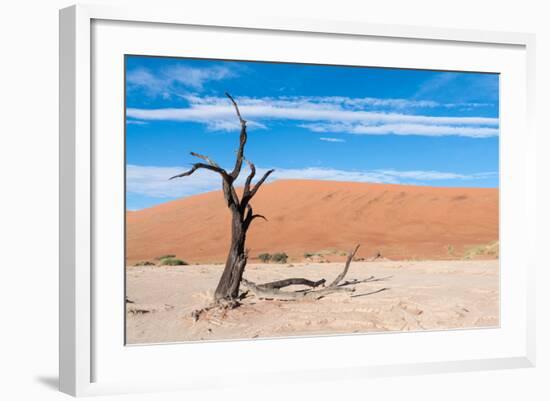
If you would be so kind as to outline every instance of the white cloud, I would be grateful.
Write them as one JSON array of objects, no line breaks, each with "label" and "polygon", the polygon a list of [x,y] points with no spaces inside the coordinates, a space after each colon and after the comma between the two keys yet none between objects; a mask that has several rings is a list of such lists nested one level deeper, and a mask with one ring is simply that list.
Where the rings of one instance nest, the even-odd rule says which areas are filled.
[{"label": "white cloud", "polygon": [[170,86],[170,81],[155,75],[145,68],[139,68],[127,72],[126,77],[126,81],[129,89],[140,88],[144,89],[149,96],[155,96],[167,93]]},{"label": "white cloud", "polygon": [[[188,167],[164,167],[127,165],[127,192],[158,198],[172,198],[183,197],[204,192],[219,190],[221,186],[221,178],[215,173],[204,170],[198,170],[192,175],[181,179],[169,180],[169,178],[188,169]],[[290,169],[276,168],[269,181],[285,179],[302,179],[359,182],[403,184],[420,183],[441,180],[453,180],[468,181],[498,176],[496,172],[489,172],[470,174],[462,174],[450,172],[428,171],[401,171],[392,169],[360,171],[312,167],[300,169]],[[245,177],[248,173],[248,169],[244,169],[236,185],[243,185]],[[261,177],[268,169],[258,167],[256,177]]]},{"label": "white cloud", "polygon": [[[208,130],[215,131],[233,131],[240,130],[241,126],[239,122],[235,119],[231,120],[221,120],[205,121]],[[264,124],[253,121],[247,121],[247,126],[253,128],[264,129],[268,128]]]},{"label": "white cloud", "polygon": [[184,180],[169,180],[169,178],[186,170],[186,167],[168,167],[146,166],[128,165],[126,171],[126,177],[127,191],[131,193],[160,198],[171,198],[187,196],[203,192],[214,190],[219,188],[221,183],[221,179],[217,174],[203,170],[198,171]]},{"label": "white cloud", "polygon": [[[285,96],[256,98],[243,96],[238,98],[239,104],[246,105],[256,105],[268,103],[276,107],[292,107],[297,105],[309,107],[329,108],[337,106],[347,109],[382,108],[404,109],[407,108],[462,108],[467,107],[472,108],[487,107],[491,105],[487,103],[443,103],[431,100],[424,100],[397,98],[382,98],[366,97],[356,98],[341,96]],[[197,105],[226,105],[228,100],[222,97],[188,95],[184,97],[191,103]]]},{"label": "white cloud", "polygon": [[[374,102],[373,98],[315,97],[247,98],[237,98],[241,112],[245,119],[250,119],[258,126],[268,120],[290,120],[302,122],[301,127],[317,132],[335,132],[378,135],[392,134],[405,135],[424,135],[433,136],[454,135],[478,138],[498,135],[498,118],[481,117],[432,116],[397,112],[392,109],[388,112],[366,108],[365,104]],[[163,120],[196,122],[205,124],[211,129],[229,130],[238,128],[233,108],[227,99],[215,97],[184,96],[190,103],[190,107],[182,108],[144,109],[130,108],[126,111],[129,117],[142,120]],[[393,99],[379,99],[380,102],[387,102]]]},{"label": "white cloud", "polygon": [[488,178],[496,176],[496,172],[479,173],[469,174],[462,174],[449,172],[429,171],[416,170],[408,171],[401,171],[389,169],[387,170],[376,170],[381,174],[394,177],[401,179],[408,179],[416,181],[448,180],[472,180],[484,178]]},{"label": "white cloud", "polygon": [[390,134],[399,135],[443,136],[461,136],[475,138],[484,138],[498,136],[499,132],[498,128],[487,127],[479,126],[475,127],[459,125],[440,125],[418,124],[382,124],[378,125],[356,124],[330,123],[313,123],[311,124],[302,124],[301,127],[309,129],[315,132],[345,133],[363,135],[386,135]]},{"label": "white cloud", "polygon": [[[446,72],[442,72],[432,76],[421,83],[412,99],[419,99],[432,98],[441,99],[443,94],[449,94],[455,99],[456,103],[449,103],[449,107],[458,107],[462,109],[467,109],[491,106],[498,101],[499,88],[498,90],[499,81],[498,76],[494,74],[474,74]],[[481,95],[488,103],[484,103],[476,102],[475,99],[479,99]]]},{"label": "white cloud", "polygon": [[340,143],[347,142],[344,139],[338,138],[322,137],[318,138],[322,141],[336,143]]},{"label": "white cloud", "polygon": [[210,81],[217,81],[229,78],[235,77],[236,73],[232,70],[223,66],[219,66],[207,68],[193,68],[182,65],[177,65],[154,72],[145,68],[138,68],[129,71],[126,75],[126,81],[130,90],[137,89],[143,89],[147,95],[153,97],[160,96],[165,98],[169,98],[173,95],[178,95],[179,86],[197,91],[201,91],[204,84]]},{"label": "white cloud", "polygon": [[456,73],[444,72],[436,75],[424,82],[415,95],[416,98],[419,98],[436,93],[443,88],[459,78],[461,76]]},{"label": "white cloud", "polygon": [[130,125],[147,125],[148,123],[147,121],[133,120],[127,120],[126,123]]},{"label": "white cloud", "polygon": [[205,83],[211,81],[218,81],[236,76],[234,71],[226,67],[218,66],[207,68],[193,68],[179,65],[181,66],[175,66],[164,71],[164,76],[168,77],[174,81],[197,90],[202,90]]}]

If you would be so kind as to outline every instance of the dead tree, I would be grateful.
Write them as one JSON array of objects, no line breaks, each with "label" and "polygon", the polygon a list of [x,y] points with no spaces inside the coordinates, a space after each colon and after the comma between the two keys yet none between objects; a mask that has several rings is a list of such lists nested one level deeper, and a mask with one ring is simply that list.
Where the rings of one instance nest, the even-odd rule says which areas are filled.
[{"label": "dead tree", "polygon": [[[243,279],[243,275],[246,265],[248,256],[245,248],[246,236],[252,222],[257,218],[267,220],[264,216],[254,213],[250,202],[264,183],[274,170],[268,170],[253,186],[252,182],[256,173],[255,165],[244,157],[244,150],[247,140],[247,128],[246,121],[241,116],[237,103],[230,94],[225,93],[233,105],[240,123],[240,141],[236,156],[236,160],[232,171],[227,171],[207,156],[191,152],[191,155],[205,161],[193,164],[189,170],[170,178],[171,179],[189,176],[199,169],[209,170],[219,174],[221,178],[224,197],[232,216],[231,229],[231,241],[224,269],[214,294],[214,304],[205,308],[192,312],[196,321],[202,313],[213,308],[222,301],[232,307],[238,304],[240,286],[241,282],[259,298],[266,299],[288,300],[311,299],[315,300],[336,292],[353,292],[355,288],[350,288],[346,286],[362,282],[357,280],[349,282],[341,283],[348,271],[350,265],[358,249],[359,245],[349,252],[343,271],[328,286],[324,286],[326,280],[313,281],[303,278],[292,278],[264,284],[257,284]],[[248,163],[250,172],[245,181],[240,200],[234,185],[240,174],[244,162]],[[291,292],[280,289],[293,285],[304,285],[309,289]]]},{"label": "dead tree", "polygon": [[[242,118],[237,104],[231,94],[225,93],[233,105],[240,123],[240,141],[236,156],[236,160],[232,171],[227,171],[207,156],[191,152],[192,156],[202,159],[205,163],[196,163],[187,171],[170,178],[171,179],[189,176],[199,169],[209,170],[219,174],[221,178],[224,197],[232,216],[231,231],[231,243],[223,272],[214,294],[215,302],[222,300],[234,301],[238,298],[240,285],[247,260],[247,254],[245,248],[245,244],[247,232],[254,219],[258,218],[267,219],[259,214],[254,214],[250,202],[261,186],[275,170],[269,170],[252,186],[252,181],[256,173],[255,165],[244,157],[244,150],[247,140],[247,122]],[[241,172],[243,162],[249,163],[250,173],[246,178],[241,198],[239,198],[234,185]]]}]

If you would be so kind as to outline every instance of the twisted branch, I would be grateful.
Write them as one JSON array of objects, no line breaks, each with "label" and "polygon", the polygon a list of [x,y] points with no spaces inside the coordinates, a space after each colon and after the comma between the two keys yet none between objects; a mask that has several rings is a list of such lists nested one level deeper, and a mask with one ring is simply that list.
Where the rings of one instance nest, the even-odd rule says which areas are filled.
[{"label": "twisted branch", "polygon": [[170,177],[169,180],[173,180],[172,179],[184,177],[192,175],[196,170],[201,169],[206,169],[212,171],[213,171],[219,174],[226,180],[230,178],[225,170],[218,166],[216,166],[209,164],[200,163],[196,163],[192,165],[191,169],[187,171],[177,175]]},{"label": "twisted branch", "polygon": [[254,214],[253,211],[252,207],[249,205],[247,205],[247,213],[245,218],[243,222],[245,230],[246,229],[248,229],[250,225],[255,218],[260,218],[266,221],[268,220],[265,216],[258,214]]},{"label": "twisted branch", "polygon": [[224,196],[227,202],[228,207],[231,207],[233,205],[239,205],[239,199],[237,194],[232,184],[233,180],[231,176],[222,168],[213,161],[206,156],[191,152],[191,155],[206,160],[209,164],[201,163],[196,163],[187,171],[169,178],[169,180],[189,176],[199,169],[204,169],[208,170],[213,171],[221,175],[223,180],[223,188]]}]

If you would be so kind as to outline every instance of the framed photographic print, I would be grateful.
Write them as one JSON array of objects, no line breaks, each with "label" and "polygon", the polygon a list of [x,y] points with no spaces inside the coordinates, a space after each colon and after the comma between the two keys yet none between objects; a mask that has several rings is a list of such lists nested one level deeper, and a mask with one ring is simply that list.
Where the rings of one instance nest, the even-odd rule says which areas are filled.
[{"label": "framed photographic print", "polygon": [[532,240],[534,233],[534,135],[530,125],[533,103],[533,39],[531,35],[267,18],[238,19],[89,6],[77,6],[60,11],[61,174],[60,389],[74,395],[229,386],[242,374],[265,386],[300,375],[300,380],[373,376],[530,366],[534,363],[534,321]]},{"label": "framed photographic print", "polygon": [[[346,333],[499,327],[499,243],[498,74],[305,64],[174,58],[126,55],[126,340],[127,344]],[[223,92],[229,86],[238,96]]]}]

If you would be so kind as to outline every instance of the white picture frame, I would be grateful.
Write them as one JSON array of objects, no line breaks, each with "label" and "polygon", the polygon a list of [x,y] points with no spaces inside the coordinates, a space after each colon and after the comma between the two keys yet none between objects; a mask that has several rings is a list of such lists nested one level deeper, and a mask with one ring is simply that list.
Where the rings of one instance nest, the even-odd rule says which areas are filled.
[{"label": "white picture frame", "polygon": [[[202,355],[209,361],[219,352],[244,356],[249,362],[264,355],[275,355],[287,347],[306,353],[322,345],[326,355],[323,362],[313,358],[288,370],[281,361],[274,360],[270,368],[257,366],[240,372],[263,386],[286,380],[320,380],[424,373],[529,367],[535,364],[535,261],[528,250],[535,241],[535,135],[533,123],[535,75],[534,70],[534,36],[529,34],[369,24],[361,22],[302,20],[245,15],[225,18],[186,13],[184,9],[171,10],[150,8],[79,5],[60,10],[60,390],[71,395],[80,395],[194,389],[235,385],[230,373],[222,369],[207,374],[207,366],[183,367],[184,373],[131,380],[119,373],[141,361],[146,365],[166,360],[176,357],[184,365],[180,354],[185,351],[189,361]],[[118,86],[121,70],[113,78],[102,75],[103,48],[118,58],[130,39],[121,32],[131,32],[133,38],[147,28],[149,41],[141,40],[141,52],[152,52],[157,39],[186,26],[199,31],[219,30],[247,36],[261,33],[268,40],[277,40],[277,35],[298,36],[306,40],[364,40],[383,40],[388,44],[404,41],[436,46],[444,58],[446,46],[459,53],[477,49],[480,56],[478,65],[473,58],[463,61],[463,69],[498,72],[508,69],[502,95],[518,93],[517,98],[501,106],[501,111],[506,119],[503,129],[514,128],[517,134],[510,133],[502,151],[508,158],[501,160],[504,188],[501,192],[501,218],[508,222],[502,229],[502,263],[521,261],[517,272],[501,267],[506,274],[501,284],[502,326],[494,331],[464,330],[435,333],[412,333],[400,338],[397,334],[335,337],[209,343],[188,345],[154,345],[124,349],[123,338],[114,334],[114,343],[106,344],[105,333],[112,329],[117,334],[124,328],[118,327],[124,309],[115,305],[112,319],[103,312],[106,303],[116,299],[121,275],[109,277],[94,270],[102,256],[96,252],[98,233],[103,229],[104,209],[98,197],[103,189],[94,177],[103,175],[99,159],[114,160],[107,150],[111,144],[94,139],[94,126],[101,124],[102,108],[93,101],[104,94],[96,82],[109,82],[120,95],[103,98],[119,105],[124,86]],[[377,356],[373,349],[382,347],[387,335],[396,351],[435,344],[445,348],[442,338],[452,336],[458,345],[452,354],[423,359],[414,353],[393,357]],[[373,351],[369,360],[338,359],[337,350],[343,346],[360,347],[371,343]],[[493,67],[480,61],[487,47],[502,53],[502,59],[494,56]],[[435,69],[445,69],[448,61],[429,64]],[[467,353],[460,347],[469,343],[478,351]],[[115,173],[109,185],[122,184]],[[174,47],[167,42],[165,52],[172,54]],[[112,170],[111,162],[105,162],[102,170]],[[98,300],[98,286],[105,301]]]}]

